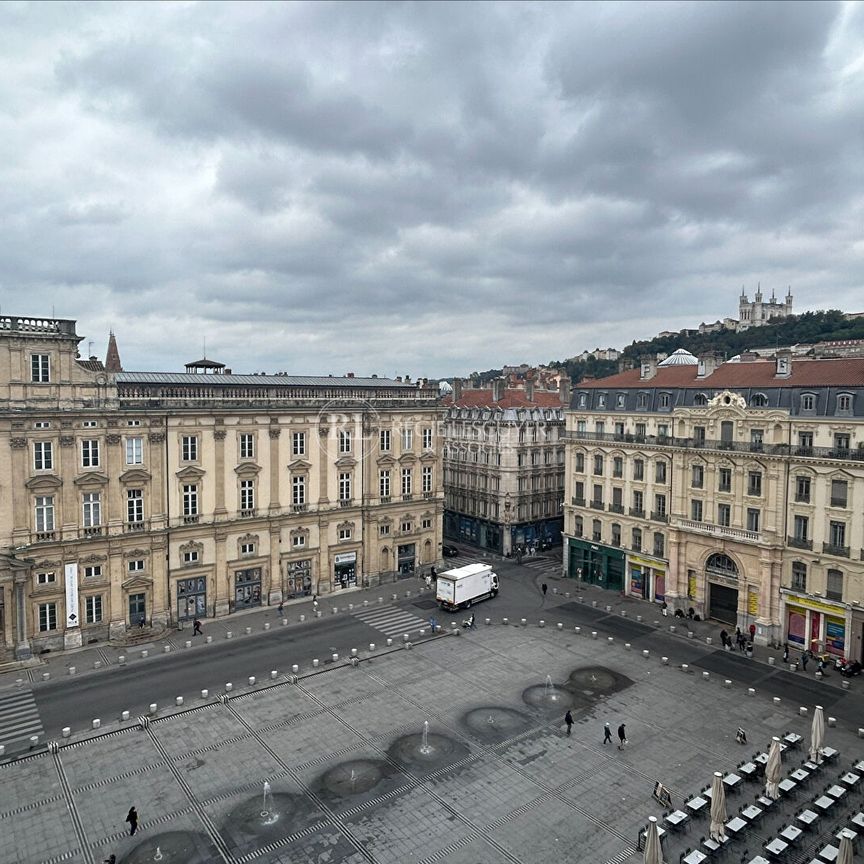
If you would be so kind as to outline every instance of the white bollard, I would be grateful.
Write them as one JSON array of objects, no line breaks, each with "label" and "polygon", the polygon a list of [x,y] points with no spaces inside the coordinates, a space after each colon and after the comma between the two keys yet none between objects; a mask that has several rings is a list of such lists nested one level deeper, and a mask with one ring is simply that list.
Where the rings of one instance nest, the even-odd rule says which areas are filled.
[{"label": "white bollard", "polygon": [[316,657],[314,660],[313,658],[312,664],[313,668],[318,668],[319,666],[319,661]]},{"label": "white bollard", "polygon": [[491,618],[487,618],[489,617],[485,618],[485,624],[488,625],[486,626],[491,625]]},{"label": "white bollard", "polygon": [[146,659],[149,655],[149,650],[145,649],[140,652],[140,655],[142,659]]},{"label": "white bollard", "polygon": [[298,674],[299,670],[299,664],[293,664],[292,667],[292,674]]},{"label": "white bollard", "polygon": [[300,623],[304,623],[306,618],[305,614],[301,614],[299,618]]},{"label": "white bollard", "polygon": [[338,614],[338,607],[335,607],[335,606],[331,608],[331,614],[336,615],[334,614]]},{"label": "white bollard", "polygon": [[563,630],[563,623],[559,622],[557,624],[557,629],[559,630]]},{"label": "white bollard", "polygon": [[171,649],[171,645],[164,645],[163,648],[163,653],[170,653]]},{"label": "white bollard", "polygon": [[233,637],[233,631],[227,631],[225,635],[226,639],[232,639]]},{"label": "white bollard", "polygon": [[363,606],[366,607],[368,607],[369,603],[368,599],[363,601]]},{"label": "white bollard", "polygon": [[334,652],[331,656],[332,662],[336,663],[339,659],[339,654]]},{"label": "white bollard", "polygon": [[5,754],[5,745],[0,745],[0,758],[2,758]]},{"label": "white bollard", "polygon": [[687,637],[691,639],[693,639],[695,635],[696,634],[692,631],[688,631]]},{"label": "white bollard", "polygon": [[320,618],[322,617],[322,613],[321,610],[316,610],[315,613],[316,618]]},{"label": "white bollard", "polygon": [[420,638],[421,637],[425,637],[426,633],[426,632],[425,628],[421,628],[419,631]]},{"label": "white bollard", "polygon": [[[289,618],[283,618],[282,617],[281,622],[283,626],[287,626],[289,622],[288,619]],[[305,621],[305,616],[303,616],[304,618]]]},{"label": "white bollard", "polygon": [[705,640],[707,645],[711,645],[713,644],[713,640],[711,636],[705,638],[707,639]]},{"label": "white bollard", "polygon": [[207,689],[203,689],[200,691],[200,695],[201,699],[206,700],[209,698],[209,690]]},{"label": "white bollard", "polygon": [[864,728],[860,727],[858,729],[858,733],[857,733],[859,738],[864,738]]},{"label": "white bollard", "polygon": [[130,711],[126,710],[125,710],[121,712],[120,719],[123,723],[129,720],[130,716]]},{"label": "white bollard", "polygon": [[74,676],[76,674],[77,670],[76,666],[69,666],[68,673],[70,676]]},{"label": "white bollard", "polygon": [[665,657],[661,657],[661,661],[662,665],[668,665],[669,661],[669,658],[664,656]]},{"label": "white bollard", "polygon": [[118,661],[119,665],[126,665],[126,657],[125,655],[121,655],[118,657]]},{"label": "white bollard", "polygon": [[370,652],[374,652],[376,650],[376,646],[375,643],[369,643],[369,650]]},{"label": "white bollard", "polygon": [[264,625],[264,629],[265,631],[269,631],[271,629],[271,625],[270,622],[265,622]]},{"label": "white bollard", "polygon": [[102,662],[97,660],[98,661],[94,661],[93,667],[95,671],[96,670],[101,669],[102,666]]},{"label": "white bollard", "polygon": [[244,628],[244,631],[246,635],[250,635],[252,633],[252,629],[251,626],[248,626]]},{"label": "white bollard", "polygon": [[756,693],[756,692],[755,688],[748,688],[747,693],[747,695],[751,697],[755,697]]},{"label": "white bollard", "polygon": [[157,703],[151,703],[149,706],[149,713],[154,716],[157,712]]},{"label": "white bollard", "polygon": [[828,726],[831,727],[836,727],[836,725],[837,721],[835,717],[829,716],[827,719]]},{"label": "white bollard", "polygon": [[689,664],[684,663],[686,664],[681,664],[681,669],[684,673],[688,673],[689,671]]},{"label": "white bollard", "polygon": [[248,680],[248,686],[254,686],[256,683],[256,677],[254,676],[249,676],[247,680]]},{"label": "white bollard", "polygon": [[506,617],[504,618],[502,618],[502,624],[504,625],[508,625],[509,621],[510,620]]},{"label": "white bollard", "polygon": [[598,605],[596,600],[592,600],[592,607],[597,607],[597,605]]},{"label": "white bollard", "polygon": [[349,602],[348,607],[349,612],[353,611],[354,606],[351,602],[350,604]]},{"label": "white bollard", "polygon": [[276,670],[271,670],[270,675],[271,680],[275,680],[278,676],[278,671]]},{"label": "white bollard", "polygon": [[99,729],[101,726],[101,719],[92,719],[92,729]]},{"label": "white bollard", "polygon": [[598,635],[597,631],[593,631],[592,630],[591,635],[593,639],[597,639],[598,637]]},{"label": "white bollard", "polygon": [[640,624],[643,620],[643,616],[641,615],[637,615],[636,617],[636,621]]},{"label": "white bollard", "polygon": [[182,696],[177,696],[175,699],[175,705],[179,707],[183,705],[184,703],[184,697]]},{"label": "white bollard", "polygon": [[192,643],[190,640],[186,640],[184,644],[187,649],[192,647]]},{"label": "white bollard", "polygon": [[62,732],[62,737],[67,738],[71,737],[71,728],[69,727],[63,727]]},{"label": "white bollard", "polygon": [[581,633],[581,627],[579,626],[575,626],[574,629],[574,631],[576,635],[580,635]]},{"label": "white bollard", "polygon": [[350,652],[352,657],[356,657],[358,655],[358,651],[356,648],[352,648]]},{"label": "white bollard", "polygon": [[724,679],[723,686],[727,689],[731,689],[732,685],[732,681],[729,679]]},{"label": "white bollard", "polygon": [[612,611],[612,609],[611,605],[606,605],[605,607],[605,611],[608,613]]},{"label": "white bollard", "polygon": [[393,643],[393,639],[388,637],[386,640],[386,643],[387,647],[391,647]]},{"label": "white bollard", "polygon": [[768,661],[768,663],[771,667],[775,665],[775,659],[773,656],[769,656]]},{"label": "white bollard", "polygon": [[527,626],[527,619],[525,618],[521,618],[521,625],[524,626],[522,627]]},{"label": "white bollard", "polygon": [[205,638],[205,643],[207,644],[211,644],[213,640],[213,639],[212,635],[207,635]]},{"label": "white bollard", "polygon": [[541,619],[539,622],[539,627],[543,628],[544,626],[545,628],[545,620]]},{"label": "white bollard", "polygon": [[642,652],[642,656],[647,659],[650,655],[650,653],[648,649],[643,649]]},{"label": "white bollard", "polygon": [[37,746],[38,744],[39,736],[37,735],[31,735],[29,738],[30,743],[30,747],[31,749]]},{"label": "white bollard", "polygon": [[624,646],[625,650],[631,650],[631,643],[625,643]]},{"label": "white bollard", "polygon": [[800,706],[799,709],[799,716],[807,716],[808,712],[808,708],[804,706]]},{"label": "white bollard", "polygon": [[233,690],[233,683],[229,682],[228,681],[225,685],[225,691],[228,692],[232,692]]},{"label": "white bollard", "polygon": [[391,600],[395,601],[396,600],[398,599],[398,595],[394,593],[394,594],[391,595]]},{"label": "white bollard", "polygon": [[610,644],[614,643],[614,637],[610,636],[606,638],[609,645]]},{"label": "white bollard", "polygon": [[773,704],[778,707],[781,703],[781,698],[779,697],[773,697]]},{"label": "white bollard", "polygon": [[851,685],[850,686],[850,681],[846,680],[842,680],[841,685],[843,690],[849,690]]},{"label": "white bollard", "polygon": [[379,604],[383,602],[383,597],[379,596],[378,598],[377,596],[377,601]]},{"label": "white bollard", "polygon": [[675,625],[671,625],[669,626],[669,630],[671,633],[675,633],[676,631],[676,627]]},{"label": "white bollard", "polygon": [[408,633],[404,633],[402,638],[403,642],[408,642],[410,638],[409,634]]},{"label": "white bollard", "polygon": [[705,680],[709,680],[710,678],[710,673],[707,671],[703,671],[702,676],[704,681]]},{"label": "white bollard", "polygon": [[626,610],[622,609],[620,614],[621,614],[622,617],[627,617],[627,615]]}]

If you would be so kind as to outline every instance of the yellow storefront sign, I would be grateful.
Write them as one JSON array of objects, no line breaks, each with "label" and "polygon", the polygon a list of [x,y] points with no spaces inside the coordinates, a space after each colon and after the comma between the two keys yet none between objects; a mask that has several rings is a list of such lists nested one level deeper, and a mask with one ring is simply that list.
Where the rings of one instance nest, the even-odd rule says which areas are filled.
[{"label": "yellow storefront sign", "polygon": [[796,606],[822,612],[831,615],[840,615],[845,617],[845,609],[836,605],[821,602],[804,598],[797,597],[793,598],[787,596],[786,601],[786,606]]},{"label": "yellow storefront sign", "polygon": [[665,565],[661,562],[645,559],[635,555],[629,555],[629,559],[630,563],[653,569],[659,574],[665,574]]},{"label": "yellow storefront sign", "polygon": [[749,590],[748,595],[748,614],[751,616],[757,616],[759,608],[759,596],[758,591]]}]

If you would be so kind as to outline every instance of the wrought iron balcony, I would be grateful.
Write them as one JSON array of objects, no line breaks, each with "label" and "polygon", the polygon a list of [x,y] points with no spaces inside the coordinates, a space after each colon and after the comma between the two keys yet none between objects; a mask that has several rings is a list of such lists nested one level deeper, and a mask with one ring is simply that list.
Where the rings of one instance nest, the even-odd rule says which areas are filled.
[{"label": "wrought iron balcony", "polygon": [[652,521],[658,521],[664,523],[669,523],[669,517],[668,513],[661,513],[657,511],[652,511],[651,516]]},{"label": "wrought iron balcony", "polygon": [[604,504],[602,500],[592,500],[590,503],[590,507],[594,509],[600,510],[604,510]]},{"label": "wrought iron balcony", "polygon": [[614,502],[609,505],[610,512],[621,514],[624,514],[624,508],[623,504]]},{"label": "wrought iron balcony", "polygon": [[586,505],[586,500],[584,497],[574,496],[571,499],[571,505],[583,507]]},{"label": "wrought iron balcony", "polygon": [[812,550],[813,546],[813,541],[806,538],[791,536],[787,536],[787,545],[794,548]]},{"label": "wrought iron balcony", "polygon": [[825,542],[823,543],[822,553],[840,557],[850,557],[850,546],[840,546]]},{"label": "wrought iron balcony", "polygon": [[637,508],[631,507],[629,510],[629,515],[634,517],[641,518],[645,518],[645,513],[644,509]]}]

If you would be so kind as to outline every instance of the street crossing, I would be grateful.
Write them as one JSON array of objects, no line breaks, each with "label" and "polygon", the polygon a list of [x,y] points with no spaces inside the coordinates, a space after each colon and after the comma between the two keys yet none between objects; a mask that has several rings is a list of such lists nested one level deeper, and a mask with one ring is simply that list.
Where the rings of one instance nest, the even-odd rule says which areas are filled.
[{"label": "street crossing", "polygon": [[560,559],[548,558],[536,558],[528,556],[522,559],[522,566],[541,573],[549,577],[560,577],[562,564]]},{"label": "street crossing", "polygon": [[25,741],[32,735],[44,735],[44,730],[32,691],[28,689],[22,689],[0,694],[0,745],[8,746]]},{"label": "street crossing", "polygon": [[369,626],[392,638],[417,631],[422,628],[428,628],[428,621],[397,607],[390,606],[365,608],[353,613],[355,617],[361,620]]}]

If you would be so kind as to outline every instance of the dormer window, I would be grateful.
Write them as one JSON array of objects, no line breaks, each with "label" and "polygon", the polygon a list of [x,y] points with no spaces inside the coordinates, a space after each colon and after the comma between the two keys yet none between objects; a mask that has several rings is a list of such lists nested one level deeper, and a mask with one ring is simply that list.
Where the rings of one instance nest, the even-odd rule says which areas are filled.
[{"label": "dormer window", "polygon": [[597,396],[597,408],[606,408],[606,393],[599,393]]},{"label": "dormer window", "polygon": [[841,414],[851,414],[853,405],[853,395],[848,393],[842,393],[837,395],[836,404],[836,413]]},{"label": "dormer window", "polygon": [[810,393],[805,393],[801,395],[800,407],[802,412],[811,412],[815,411],[816,398],[814,394]]},{"label": "dormer window", "polygon": [[670,401],[671,401],[669,393],[660,393],[658,400],[658,407],[662,409],[666,409],[670,407]]},{"label": "dormer window", "polygon": [[763,393],[755,393],[751,398],[750,403],[751,407],[760,408],[767,407],[768,403],[768,397]]},{"label": "dormer window", "polygon": [[616,408],[621,409],[625,408],[626,402],[626,397],[624,393],[618,393],[616,397]]},{"label": "dormer window", "polygon": [[577,402],[579,408],[586,408],[587,398],[585,393],[579,393],[578,396],[578,404]]},{"label": "dormer window", "polygon": [[637,393],[637,409],[645,409],[647,406],[648,394],[644,392]]},{"label": "dormer window", "polygon": [[699,406],[703,406],[707,405],[708,401],[706,394],[702,393],[698,393],[694,398],[694,405]]}]

